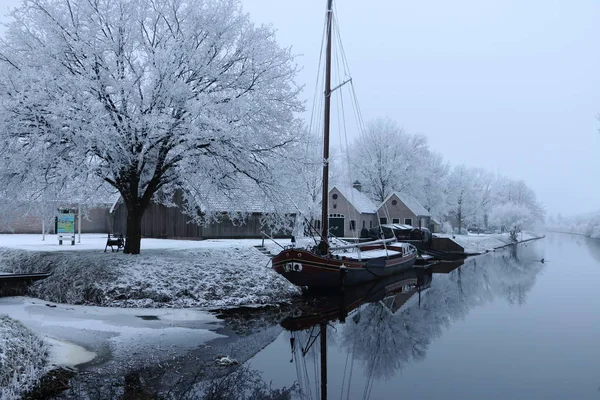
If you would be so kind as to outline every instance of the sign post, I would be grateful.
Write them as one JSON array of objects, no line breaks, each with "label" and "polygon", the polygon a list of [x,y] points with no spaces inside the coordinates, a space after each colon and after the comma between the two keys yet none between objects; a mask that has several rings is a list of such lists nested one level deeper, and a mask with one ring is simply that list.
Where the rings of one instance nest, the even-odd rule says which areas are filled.
[{"label": "sign post", "polygon": [[75,244],[75,213],[63,212],[68,210],[59,210],[62,211],[58,214],[57,221],[57,233],[58,237],[59,245],[62,245],[63,240],[71,241],[71,245]]},{"label": "sign post", "polygon": [[81,207],[79,203],[78,206],[77,214],[78,230],[78,243],[81,243]]}]

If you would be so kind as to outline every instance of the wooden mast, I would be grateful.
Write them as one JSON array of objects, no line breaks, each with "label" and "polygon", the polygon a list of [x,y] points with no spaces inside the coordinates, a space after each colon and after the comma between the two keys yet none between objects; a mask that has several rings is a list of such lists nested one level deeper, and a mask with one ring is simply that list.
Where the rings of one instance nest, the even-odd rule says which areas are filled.
[{"label": "wooden mast", "polygon": [[327,341],[326,337],[327,329],[327,323],[320,323],[320,347],[321,369],[321,400],[327,400]]},{"label": "wooden mast", "polygon": [[327,23],[326,32],[327,42],[326,49],[325,82],[324,101],[324,136],[323,159],[322,186],[322,214],[321,218],[322,228],[321,241],[319,245],[320,254],[327,254],[329,250],[328,237],[329,230],[328,217],[328,183],[329,161],[329,144],[330,126],[331,94],[331,64],[332,42],[332,34],[333,12],[332,5],[334,0],[328,0],[327,13]]}]

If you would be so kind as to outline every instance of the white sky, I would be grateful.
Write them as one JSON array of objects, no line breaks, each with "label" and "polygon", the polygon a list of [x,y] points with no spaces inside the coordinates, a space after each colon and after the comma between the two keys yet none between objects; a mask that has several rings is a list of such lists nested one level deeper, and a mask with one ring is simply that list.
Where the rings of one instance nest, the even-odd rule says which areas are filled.
[{"label": "white sky", "polygon": [[[422,133],[428,137],[431,148],[441,153],[453,164],[463,163],[527,181],[550,213],[574,214],[600,209],[600,190],[597,176],[600,170],[600,58],[598,43],[600,36],[600,2],[596,0],[411,0],[338,0],[336,7],[343,41],[365,119],[386,116],[395,119],[411,133]],[[272,24],[277,30],[280,44],[292,47],[303,70],[298,77],[298,83],[306,86],[304,97],[312,100],[326,0],[241,0],[254,22]],[[19,3],[15,0],[0,0],[0,11]]]}]

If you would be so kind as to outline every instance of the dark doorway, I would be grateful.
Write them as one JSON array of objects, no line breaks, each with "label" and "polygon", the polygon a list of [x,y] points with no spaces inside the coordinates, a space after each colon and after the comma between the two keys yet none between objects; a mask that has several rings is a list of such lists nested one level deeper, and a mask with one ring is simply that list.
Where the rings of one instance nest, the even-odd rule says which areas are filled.
[{"label": "dark doorway", "polygon": [[337,237],[343,237],[344,235],[344,226],[345,218],[342,216],[338,216],[334,217],[329,217],[329,222],[330,234]]}]

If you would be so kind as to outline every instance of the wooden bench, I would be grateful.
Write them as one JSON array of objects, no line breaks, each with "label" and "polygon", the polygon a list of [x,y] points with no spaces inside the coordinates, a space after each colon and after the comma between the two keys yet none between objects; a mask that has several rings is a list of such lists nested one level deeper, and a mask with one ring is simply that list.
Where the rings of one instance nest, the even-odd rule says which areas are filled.
[{"label": "wooden bench", "polygon": [[114,246],[116,246],[116,251],[118,252],[119,250],[124,248],[124,239],[122,235],[123,234],[117,234],[113,233],[113,234],[108,233],[107,241],[106,244],[104,252],[106,252],[108,247],[112,248],[111,249],[111,253],[115,251]]},{"label": "wooden bench", "polygon": [[59,245],[63,245],[63,241],[70,241],[71,243],[71,245],[75,245],[75,233],[58,233],[58,237]]}]

